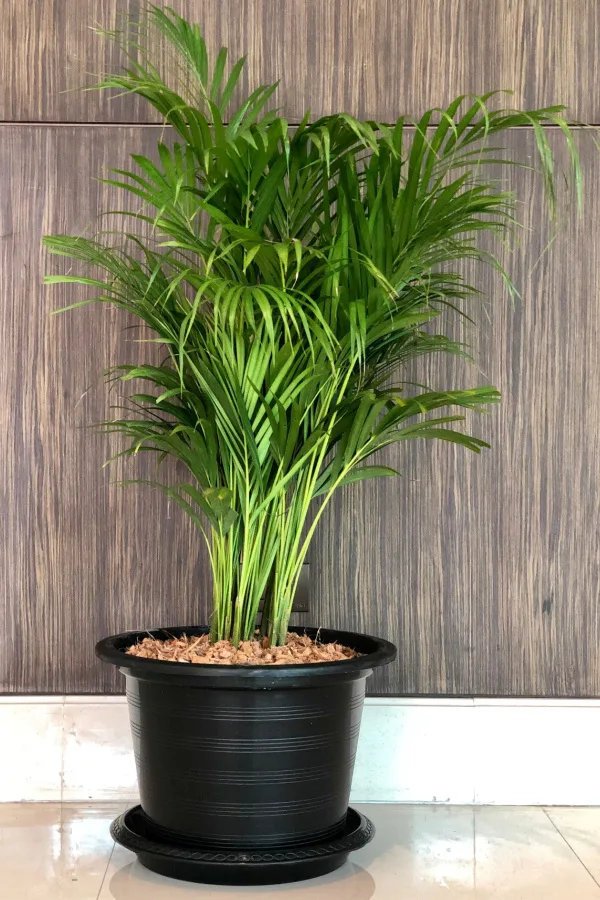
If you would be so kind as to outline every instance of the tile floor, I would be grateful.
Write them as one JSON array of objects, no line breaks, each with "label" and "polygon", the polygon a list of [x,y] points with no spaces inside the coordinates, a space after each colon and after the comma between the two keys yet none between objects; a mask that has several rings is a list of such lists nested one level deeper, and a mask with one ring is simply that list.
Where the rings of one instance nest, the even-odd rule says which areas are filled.
[{"label": "tile floor", "polygon": [[526,808],[383,805],[366,805],[361,807],[375,822],[378,834],[370,845],[352,855],[350,860],[339,872],[308,882],[261,888],[235,888],[192,885],[157,876],[142,868],[130,852],[114,846],[107,831],[110,821],[125,805],[46,804],[0,804],[0,900],[175,900],[182,898],[209,900],[256,900],[268,897],[296,900],[429,900],[508,898],[512,900],[600,900],[600,808]]}]

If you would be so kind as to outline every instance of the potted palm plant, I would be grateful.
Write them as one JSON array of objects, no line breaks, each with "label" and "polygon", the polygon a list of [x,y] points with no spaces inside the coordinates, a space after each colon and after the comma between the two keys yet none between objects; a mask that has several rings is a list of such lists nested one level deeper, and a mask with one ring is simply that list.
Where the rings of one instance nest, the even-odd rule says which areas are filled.
[{"label": "potted palm plant", "polygon": [[132,170],[113,170],[109,182],[135,201],[131,228],[117,238],[46,237],[48,250],[82,264],[82,274],[50,275],[47,282],[75,282],[95,289],[82,303],[110,303],[146,324],[162,347],[164,360],[118,367],[116,376],[151,386],[131,396],[131,412],[102,426],[129,439],[122,453],[134,456],[142,449],[177,458],[190,472],[186,480],[161,486],[196,524],[208,547],[213,577],[213,614],[208,624],[115,635],[99,642],[96,653],[125,673],[142,804],[113,822],[113,835],[155,871],[193,880],[234,883],[289,881],[331,871],[371,836],[370,822],[347,806],[366,682],[371,670],[394,659],[394,645],[379,638],[324,629],[289,627],[293,600],[307,550],[324,509],[337,488],[369,478],[398,474],[372,456],[391,443],[417,438],[446,440],[478,453],[487,443],[459,429],[465,410],[482,410],[500,398],[493,386],[447,391],[410,387],[398,373],[418,356],[437,353],[465,354],[465,347],[434,329],[442,311],[457,309],[476,292],[459,273],[464,259],[500,266],[492,252],[475,242],[481,231],[502,237],[512,232],[517,198],[481,174],[499,159],[498,136],[509,128],[531,126],[536,134],[540,168],[553,206],[553,157],[543,126],[559,125],[569,145],[577,182],[577,156],[560,107],[523,111],[488,108],[493,95],[453,102],[446,110],[428,111],[416,124],[401,116],[394,125],[362,121],[342,112],[311,121],[308,115],[294,128],[268,104],[276,86],[259,87],[235,108],[231,104],[244,60],[228,69],[225,48],[210,66],[200,29],[168,10],[151,7],[150,22],[178,57],[179,83],[161,75],[138,32],[125,47],[130,63],[100,86],[137,94],[157,109],[171,129],[153,159],[134,155]]}]

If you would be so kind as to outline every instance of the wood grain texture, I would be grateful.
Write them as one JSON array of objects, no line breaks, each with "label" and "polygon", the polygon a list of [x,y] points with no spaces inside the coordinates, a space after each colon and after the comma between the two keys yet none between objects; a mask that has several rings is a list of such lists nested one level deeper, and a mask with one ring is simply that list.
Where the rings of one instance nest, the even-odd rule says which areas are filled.
[{"label": "wood grain texture", "polygon": [[[399,662],[372,677],[373,693],[600,696],[599,529],[600,491],[600,336],[599,331],[600,157],[589,136],[581,137],[586,189],[584,217],[573,216],[550,249],[541,186],[527,170],[512,170],[508,178],[523,198],[527,232],[509,264],[524,297],[513,311],[497,278],[474,273],[490,304],[478,313],[480,328],[466,332],[482,371],[440,359],[409,374],[441,388],[493,382],[504,392],[504,403],[473,426],[493,447],[479,458],[445,444],[416,443],[387,451],[384,460],[403,471],[404,479],[358,485],[339,493],[320,526],[311,554],[312,624],[355,628],[388,636],[399,644]],[[108,692],[121,689],[120,679],[91,656],[93,641],[111,631],[206,619],[209,576],[202,544],[183,515],[150,488],[119,489],[118,477],[153,474],[149,460],[107,471],[100,466],[117,446],[81,427],[107,417],[109,402],[101,375],[103,368],[148,352],[118,313],[99,308],[51,318],[50,310],[77,298],[64,285],[51,293],[40,285],[49,263],[39,246],[42,233],[98,229],[98,212],[111,207],[110,191],[90,178],[104,166],[125,164],[129,152],[151,152],[158,134],[148,114],[135,100],[73,90],[119,64],[119,54],[89,29],[91,23],[113,28],[120,14],[140,8],[135,0],[3,0],[0,36],[0,121],[24,123],[0,125],[0,337],[5,354],[0,376],[2,516],[0,520],[0,692]],[[172,0],[170,5],[200,22],[212,50],[223,44],[250,59],[243,89],[281,77],[277,101],[292,122],[310,107],[315,115],[342,109],[383,120],[442,104],[457,94],[500,87],[514,90],[514,102],[531,106],[564,101],[574,118],[600,123],[600,4],[587,0],[236,0]],[[511,148],[521,160],[532,156],[533,135],[521,129],[511,135]],[[55,126],[66,121],[114,125]]]},{"label": "wood grain texture", "polygon": [[[600,56],[600,4],[592,0],[334,0],[199,0],[169,0],[172,8],[200,23],[211,50],[226,44],[234,58],[248,54],[247,78],[242,88],[281,79],[276,101],[293,122],[310,107],[314,115],[345,109],[358,115],[390,120],[402,113],[416,115],[430,107],[440,106],[461,93],[501,89],[514,91],[515,103],[536,106],[560,102],[568,105],[573,119],[600,123]],[[141,4],[134,0],[3,0],[0,40],[0,121],[153,122],[146,106],[129,96],[110,101],[106,92],[78,92],[79,87],[94,82],[96,76],[121,64],[116,48],[93,32],[92,25],[113,29],[128,11],[135,16]]]},{"label": "wood grain texture", "polygon": [[[512,257],[504,256],[523,295],[513,311],[496,276],[472,273],[488,300],[487,311],[477,309],[478,329],[464,330],[481,370],[442,357],[409,372],[409,377],[441,389],[494,383],[504,394],[501,406],[473,420],[473,431],[493,445],[478,456],[442,443],[418,442],[385,451],[382,461],[404,472],[401,479],[349,487],[335,499],[316,538],[313,566],[318,583],[313,621],[389,635],[399,646],[398,662],[373,676],[369,689],[377,693],[592,697],[600,695],[600,360],[600,247],[599,156],[590,133],[579,136],[586,182],[583,216],[570,215],[559,238],[544,252],[552,234],[544,211],[542,188],[531,172],[514,169],[505,180],[519,190],[527,230]],[[524,160],[533,157],[533,137],[528,130],[511,134],[512,155]]]},{"label": "wood grain texture", "polygon": [[[385,452],[387,462],[403,471],[404,478],[351,486],[338,494],[317,533],[311,556],[311,624],[354,628],[390,637],[399,644],[399,662],[372,677],[371,692],[388,693],[600,696],[599,536],[600,492],[600,364],[599,303],[600,201],[593,187],[600,179],[600,158],[589,134],[580,141],[587,184],[584,218],[571,217],[562,234],[542,257],[549,238],[540,185],[527,170],[513,170],[507,177],[523,197],[527,232],[509,264],[524,297],[513,312],[498,279],[472,273],[489,299],[488,316],[478,308],[479,329],[466,332],[482,371],[444,359],[407,374],[441,388],[494,382],[504,393],[504,404],[473,424],[476,431],[493,446],[478,457],[450,445],[421,442]],[[118,314],[99,307],[51,318],[50,310],[76,299],[69,287],[41,288],[41,276],[50,263],[38,246],[42,233],[98,229],[97,211],[111,208],[110,190],[89,178],[106,164],[123,165],[129,152],[152,152],[155,128],[22,126],[0,126],[0,175],[6,188],[2,194],[0,338],[6,353],[0,383],[3,518],[1,527],[0,692],[103,692],[121,688],[115,673],[95,661],[90,648],[98,637],[117,630],[205,620],[209,577],[201,541],[179,510],[171,510],[161,494],[145,488],[120,489],[113,483],[126,472],[100,468],[112,450],[105,437],[83,432],[82,426],[106,417],[109,403],[100,373],[106,366],[148,354]],[[510,135],[513,156],[531,158],[534,138],[524,129]],[[143,459],[126,468],[127,477],[143,477],[152,470]]]},{"label": "wood grain texture", "polygon": [[126,629],[205,620],[208,572],[200,539],[186,519],[171,508],[161,493],[146,487],[119,487],[115,482],[122,477],[155,477],[154,465],[143,453],[135,466],[102,468],[102,464],[117,448],[107,437],[81,429],[110,416],[109,403],[118,403],[118,392],[108,396],[101,373],[109,366],[149,355],[148,344],[135,344],[138,332],[124,329],[129,323],[117,312],[100,306],[52,317],[50,312],[78,298],[70,286],[46,289],[40,284],[45,270],[57,271],[56,264],[39,246],[43,233],[83,233],[118,224],[97,218],[98,211],[111,208],[106,187],[91,179],[110,161],[126,163],[126,151],[152,152],[156,129],[1,126],[0,131],[0,171],[2,179],[0,242],[0,333],[5,356],[0,371],[2,517],[0,551],[0,692],[102,692],[121,687],[121,678],[93,658],[93,641],[105,634]]}]

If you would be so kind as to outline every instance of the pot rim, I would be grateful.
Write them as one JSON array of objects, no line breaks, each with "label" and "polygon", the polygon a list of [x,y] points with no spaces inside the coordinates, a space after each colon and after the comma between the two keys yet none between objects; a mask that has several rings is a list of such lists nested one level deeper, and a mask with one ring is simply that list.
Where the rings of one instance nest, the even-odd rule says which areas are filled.
[{"label": "pot rim", "polygon": [[333,681],[367,677],[373,668],[392,662],[396,658],[397,650],[394,644],[384,639],[360,633],[334,629],[299,626],[291,626],[288,630],[314,638],[317,634],[324,643],[338,642],[357,650],[362,655],[353,659],[316,663],[266,665],[189,663],[149,659],[126,654],[124,651],[138,640],[146,636],[161,637],[207,634],[210,629],[206,626],[177,626],[179,627],[131,631],[109,636],[99,641],[95,648],[96,655],[103,661],[116,665],[124,673],[143,680],[171,681],[175,679],[208,687],[243,686],[269,687],[298,681],[307,686],[307,681],[318,680],[322,685],[324,676]]}]

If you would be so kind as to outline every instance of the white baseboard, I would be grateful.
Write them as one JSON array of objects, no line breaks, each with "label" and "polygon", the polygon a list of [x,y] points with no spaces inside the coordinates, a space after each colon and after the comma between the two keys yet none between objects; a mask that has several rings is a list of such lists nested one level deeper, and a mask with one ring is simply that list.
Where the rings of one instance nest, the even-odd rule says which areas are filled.
[{"label": "white baseboard", "polygon": [[[600,805],[600,780],[598,760],[600,741],[600,701],[588,700],[573,701],[501,699],[368,698],[365,706],[351,799],[355,803],[374,802],[531,805]],[[102,696],[0,696],[0,801],[92,801],[136,799],[137,788],[125,698]]]}]

